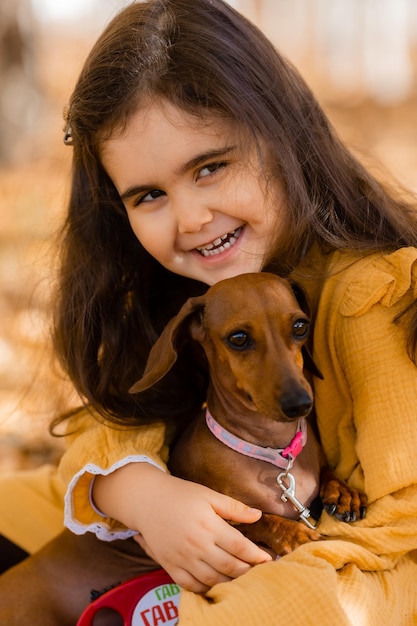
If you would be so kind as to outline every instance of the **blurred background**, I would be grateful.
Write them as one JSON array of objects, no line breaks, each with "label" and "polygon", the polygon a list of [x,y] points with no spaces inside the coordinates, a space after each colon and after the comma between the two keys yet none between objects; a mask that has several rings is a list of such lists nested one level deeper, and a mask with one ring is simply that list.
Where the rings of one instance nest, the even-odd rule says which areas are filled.
[{"label": "blurred background", "polygon": [[[62,113],[87,52],[109,19],[128,2],[121,0],[0,0],[0,471],[36,465],[45,461],[57,461],[62,444],[48,435],[47,426],[52,417],[78,403],[70,388],[54,366],[50,354],[48,303],[55,274],[54,235],[61,224],[68,190],[71,150],[62,143]],[[395,179],[417,193],[417,2],[413,0],[229,0],[231,4],[257,24],[301,71],[342,137],[363,161],[382,177]]]}]

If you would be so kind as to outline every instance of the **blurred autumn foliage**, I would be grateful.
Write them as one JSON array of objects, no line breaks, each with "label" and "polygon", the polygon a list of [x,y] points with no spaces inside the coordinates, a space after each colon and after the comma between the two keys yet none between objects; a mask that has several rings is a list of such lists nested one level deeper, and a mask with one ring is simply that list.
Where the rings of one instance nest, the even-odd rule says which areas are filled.
[{"label": "blurred autumn foliage", "polygon": [[[54,462],[60,454],[62,442],[49,436],[46,427],[53,416],[78,402],[71,389],[54,364],[51,355],[48,307],[56,269],[55,233],[59,230],[64,212],[69,178],[71,150],[62,143],[62,112],[84,58],[91,44],[92,34],[82,36],[78,30],[55,26],[43,27],[29,13],[24,30],[20,34],[24,51],[11,53],[9,47],[16,44],[16,33],[5,36],[0,27],[0,35],[14,63],[23,63],[27,81],[23,80],[15,90],[15,110],[22,118],[14,130],[4,111],[0,110],[0,437],[0,471],[36,465],[46,460]],[[348,96],[333,85],[306,53],[298,65],[342,137],[362,159],[384,178],[396,177],[403,184],[417,192],[417,120],[416,89],[414,82],[406,96],[394,102],[379,102],[361,87]],[[0,93],[5,80],[5,60],[7,56],[4,48],[0,60]]]},{"label": "blurred autumn foliage", "polygon": [[55,277],[57,251],[55,240],[61,224],[68,186],[71,152],[62,142],[63,109],[90,43],[89,39],[70,37],[54,29],[44,30],[32,17],[30,34],[32,55],[27,90],[21,76],[17,98],[27,98],[20,106],[23,127],[13,129],[3,110],[3,123],[6,117],[6,132],[0,136],[3,148],[0,166],[0,470],[28,467],[47,461],[55,461],[62,447],[61,441],[49,436],[47,427],[52,417],[77,402],[73,392],[53,362],[50,341],[49,304]]}]

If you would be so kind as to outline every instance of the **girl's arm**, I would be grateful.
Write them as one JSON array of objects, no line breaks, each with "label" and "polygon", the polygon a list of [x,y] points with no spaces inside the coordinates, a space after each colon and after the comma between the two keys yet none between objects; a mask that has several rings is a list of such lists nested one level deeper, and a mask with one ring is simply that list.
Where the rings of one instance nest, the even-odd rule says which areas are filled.
[{"label": "girl's arm", "polygon": [[236,578],[249,570],[252,565],[271,560],[269,555],[243,536],[238,530],[225,521],[250,523],[258,520],[262,512],[203,486],[174,477],[147,463],[136,463],[127,465],[107,476],[99,476],[94,483],[93,496],[95,504],[109,515],[123,521],[130,528],[137,529],[140,533],[135,538],[151,557],[159,563],[182,588],[197,592],[204,592],[217,583]]},{"label": "girl's arm", "polygon": [[224,520],[248,523],[256,521],[261,513],[230,498],[199,485],[169,476],[166,466],[169,437],[163,424],[156,424],[130,429],[103,425],[86,408],[70,421],[68,429],[71,433],[69,446],[61,461],[59,470],[61,477],[68,486],[65,505],[66,526],[77,534],[93,532],[100,538],[106,540],[121,539],[134,536],[151,557],[161,564],[180,585],[194,591],[203,591],[215,583],[234,578],[248,570],[253,564],[270,560],[270,556],[251,542]]}]

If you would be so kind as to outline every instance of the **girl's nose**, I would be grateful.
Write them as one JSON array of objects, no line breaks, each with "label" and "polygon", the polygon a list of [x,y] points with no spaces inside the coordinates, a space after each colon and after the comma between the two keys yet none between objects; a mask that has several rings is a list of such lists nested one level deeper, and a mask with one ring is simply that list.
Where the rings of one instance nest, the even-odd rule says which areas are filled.
[{"label": "girl's nose", "polygon": [[180,209],[179,207],[175,210],[178,227],[178,231],[180,234],[195,233],[200,231],[204,225],[210,223],[213,219],[213,211],[206,206],[193,203],[183,205]]}]

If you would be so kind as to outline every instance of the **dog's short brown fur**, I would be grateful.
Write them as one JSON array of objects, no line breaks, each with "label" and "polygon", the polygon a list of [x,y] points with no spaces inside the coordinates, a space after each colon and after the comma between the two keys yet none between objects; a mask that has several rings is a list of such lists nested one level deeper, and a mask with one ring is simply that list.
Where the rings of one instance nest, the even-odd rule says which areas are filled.
[{"label": "dog's short brown fur", "polygon": [[[309,323],[306,312],[301,309],[289,282],[272,274],[258,273],[238,276],[218,283],[210,288],[205,295],[188,300],[174,319],[169,323],[152,349],[144,376],[130,390],[135,393],[149,388],[161,379],[175,363],[177,356],[176,339],[187,328],[190,337],[201,344],[207,357],[210,376],[207,403],[211,413],[221,425],[238,437],[264,447],[285,448],[295,435],[298,419],[309,414],[313,405],[312,389],[304,373],[304,359]],[[276,478],[281,471],[267,462],[247,457],[227,447],[212,435],[202,414],[182,436],[171,455],[170,469],[178,476],[200,483],[238,499],[265,512],[258,523],[241,526],[241,530],[254,541],[266,544],[278,555],[286,554],[302,543],[321,538],[319,534],[296,520],[298,513],[290,502],[283,502]],[[324,455],[310,427],[307,442],[291,470],[296,482],[296,497],[307,507],[320,494],[327,510],[348,521],[364,515],[366,498],[337,479],[325,464]],[[319,482],[320,471],[322,479],[321,492]]]}]

